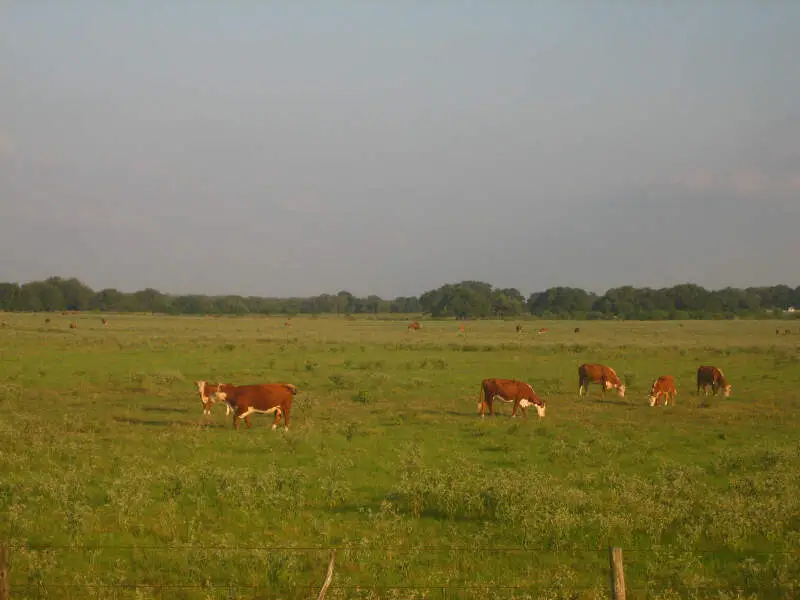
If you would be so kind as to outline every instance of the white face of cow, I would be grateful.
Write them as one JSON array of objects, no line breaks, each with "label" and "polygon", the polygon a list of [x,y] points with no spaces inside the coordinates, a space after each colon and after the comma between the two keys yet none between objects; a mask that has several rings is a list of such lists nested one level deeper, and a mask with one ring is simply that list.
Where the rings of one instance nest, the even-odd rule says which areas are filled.
[{"label": "white face of cow", "polygon": [[623,385],[620,385],[618,389],[619,397],[624,399],[626,387],[623,383]]},{"label": "white face of cow", "polygon": [[732,389],[732,387],[731,385],[727,385],[724,389],[723,393],[724,397],[729,397]]},{"label": "white face of cow", "polygon": [[657,397],[653,395],[649,396],[649,405],[652,407],[654,407],[657,399]]},{"label": "white face of cow", "polygon": [[540,418],[545,418],[546,406],[541,406],[537,404],[538,405],[535,405],[537,412],[537,413]]}]

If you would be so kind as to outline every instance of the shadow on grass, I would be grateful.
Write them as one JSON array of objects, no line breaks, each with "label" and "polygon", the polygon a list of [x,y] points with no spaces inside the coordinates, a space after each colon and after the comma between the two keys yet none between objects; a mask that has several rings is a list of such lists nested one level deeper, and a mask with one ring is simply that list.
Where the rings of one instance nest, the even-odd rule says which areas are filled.
[{"label": "shadow on grass", "polygon": [[193,428],[197,427],[204,428],[224,428],[225,426],[219,423],[197,422],[170,420],[148,419],[142,419],[131,417],[122,417],[116,416],[112,419],[119,423],[125,423],[131,425],[154,427],[176,427]]},{"label": "shadow on grass", "polygon": [[447,410],[425,409],[420,409],[413,412],[421,414],[438,415],[445,415],[459,417],[464,417],[469,415],[466,413],[453,410]]},{"label": "shadow on grass", "polygon": [[142,410],[146,412],[171,413],[180,413],[185,414],[189,412],[189,408],[179,408],[157,407],[143,407]]}]

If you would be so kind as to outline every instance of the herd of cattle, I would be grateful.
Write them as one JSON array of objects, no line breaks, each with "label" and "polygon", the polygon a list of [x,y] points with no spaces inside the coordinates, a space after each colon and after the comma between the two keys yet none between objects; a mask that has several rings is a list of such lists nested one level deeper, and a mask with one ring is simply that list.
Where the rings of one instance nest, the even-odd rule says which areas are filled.
[{"label": "herd of cattle", "polygon": [[[238,430],[240,420],[244,419],[247,427],[251,427],[249,416],[255,413],[274,414],[273,430],[277,428],[282,415],[284,419],[284,428],[288,430],[293,397],[298,393],[295,385],[287,383],[257,384],[240,386],[222,383],[213,384],[203,380],[196,382],[203,406],[204,415],[210,415],[212,406],[217,403],[225,403],[227,416],[233,412],[233,426]],[[534,406],[540,419],[545,416],[546,402],[537,395],[529,383],[512,379],[488,378],[481,382],[478,410],[483,418],[487,409],[490,415],[494,415],[494,399],[513,404],[511,417],[515,417],[520,408],[523,416],[527,418],[527,406]],[[600,384],[603,396],[607,390],[616,389],[620,398],[624,398],[626,387],[612,368],[601,364],[582,364],[578,369],[579,382],[578,395],[583,397],[591,383]],[[729,397],[732,388],[719,368],[712,366],[699,366],[697,373],[697,392],[707,394],[710,388],[714,396],[721,390],[724,397]],[[663,405],[674,404],[677,392],[673,375],[664,375],[654,381],[648,398],[650,406]]]}]

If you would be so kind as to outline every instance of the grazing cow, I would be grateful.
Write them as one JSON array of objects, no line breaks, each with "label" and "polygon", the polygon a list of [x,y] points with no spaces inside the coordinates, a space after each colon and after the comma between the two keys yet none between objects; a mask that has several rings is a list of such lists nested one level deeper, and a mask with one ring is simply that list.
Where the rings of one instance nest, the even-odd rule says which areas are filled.
[{"label": "grazing cow", "polygon": [[518,333],[522,332],[523,328],[522,325],[518,325],[520,324],[516,325],[516,332]]},{"label": "grazing cow", "polygon": [[674,407],[675,398],[677,391],[675,387],[673,375],[666,375],[660,377],[653,382],[649,399],[650,407],[660,404],[660,399],[663,394],[665,407],[671,402]]},{"label": "grazing cow", "polygon": [[417,330],[421,329],[422,326],[416,321],[414,321],[408,325],[408,330]]},{"label": "grazing cow", "polygon": [[108,323],[107,319],[103,318],[102,321],[101,320],[103,326],[107,326],[108,324]]},{"label": "grazing cow", "polygon": [[464,324],[460,324],[459,327],[459,332],[465,332],[465,328]]},{"label": "grazing cow", "polygon": [[785,329],[784,333],[788,335],[789,334],[791,334],[791,330],[789,329]]},{"label": "grazing cow", "polygon": [[697,392],[699,396],[701,386],[705,395],[707,395],[709,385],[711,386],[712,392],[715,397],[718,390],[722,389],[724,397],[729,397],[732,389],[732,385],[728,384],[721,370],[713,366],[699,366],[697,373]]},{"label": "grazing cow", "polygon": [[490,378],[482,381],[478,409],[482,417],[486,416],[484,410],[488,407],[490,415],[493,415],[493,401],[496,396],[506,403],[514,402],[511,417],[516,417],[517,406],[521,408],[523,417],[527,418],[526,408],[530,405],[535,405],[539,417],[545,417],[546,403],[538,396],[530,385],[524,382],[508,379],[500,379]]},{"label": "grazing cow", "polygon": [[6,320],[2,320],[4,321],[0,322],[0,328],[6,329],[5,328],[7,327],[7,323]]},{"label": "grazing cow", "polygon": [[219,384],[217,390],[213,395],[215,401],[224,401],[234,410],[233,425],[238,430],[239,420],[244,419],[249,429],[250,427],[249,415],[254,413],[275,414],[275,418],[272,429],[276,429],[282,414],[284,418],[284,428],[288,430],[290,419],[290,413],[293,397],[297,392],[296,386],[286,383],[236,386],[227,384]]},{"label": "grazing cow", "polygon": [[616,388],[620,398],[624,398],[626,387],[621,381],[613,369],[604,365],[598,364],[583,364],[578,368],[579,376],[579,396],[583,395],[584,391],[588,392],[588,385],[591,383],[600,383],[602,387],[602,395],[605,396],[606,390]]},{"label": "grazing cow", "polygon": [[776,335],[780,335],[780,331],[777,327],[775,331]]},{"label": "grazing cow", "polygon": [[71,322],[70,321],[69,328],[72,329],[76,329],[77,327],[75,323]]},{"label": "grazing cow", "polygon": [[[213,384],[202,380],[196,382],[201,398],[203,405],[203,409],[204,415],[211,415],[211,408],[215,402],[214,394],[218,391],[219,386],[225,384]],[[232,409],[231,405],[226,402],[226,416],[229,415]]]},{"label": "grazing cow", "polygon": [[580,332],[580,328],[578,327],[577,326],[574,330],[574,333],[578,333]]},{"label": "grazing cow", "polygon": [[51,320],[49,319],[51,318],[46,318],[44,322],[46,323],[44,324],[49,324]]},{"label": "grazing cow", "polygon": [[541,328],[537,331],[537,335],[543,334],[548,332],[550,330],[547,328]]},{"label": "grazing cow", "polygon": [[285,323],[285,327],[291,327],[292,325],[290,320],[286,320]]}]

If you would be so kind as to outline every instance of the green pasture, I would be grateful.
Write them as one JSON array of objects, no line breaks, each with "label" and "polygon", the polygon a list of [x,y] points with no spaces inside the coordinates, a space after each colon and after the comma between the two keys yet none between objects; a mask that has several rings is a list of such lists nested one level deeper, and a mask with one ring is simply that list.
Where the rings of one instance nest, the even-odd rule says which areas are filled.
[{"label": "green pasture", "polygon": [[[0,345],[0,542],[9,547],[13,598],[315,598],[335,547],[334,580],[326,598],[609,598],[608,546],[623,547],[629,598],[797,598],[800,591],[800,327],[767,321],[624,322],[620,321],[527,321],[519,334],[513,321],[468,321],[462,334],[456,321],[421,321],[423,329],[409,333],[405,318],[294,317],[287,328],[284,317],[171,317],[111,314],[104,328],[99,314],[2,314]],[[236,431],[221,405],[205,418],[194,380],[235,383],[291,382],[298,387],[288,432],[271,430],[272,417],[252,415],[253,428]],[[496,418],[477,416],[479,382],[488,376],[524,379],[548,402],[546,418],[510,419],[510,407],[501,403]],[[577,398],[577,367],[585,361],[610,364],[629,386],[624,400],[593,385],[589,397]],[[694,377],[700,363],[720,366],[734,387],[731,398],[697,397]],[[648,407],[647,396],[652,380],[663,374],[673,374],[679,391],[675,407]]]}]

